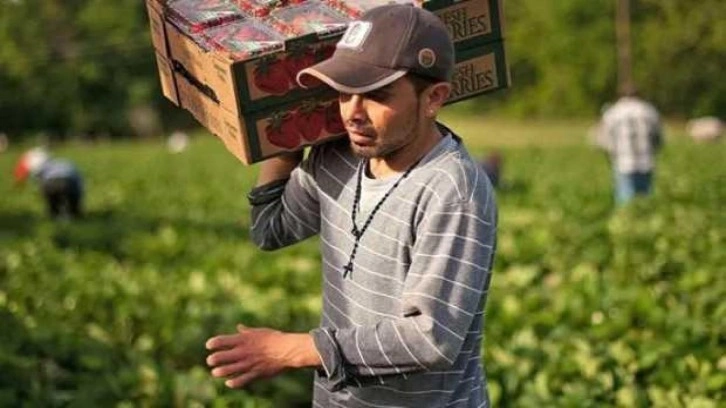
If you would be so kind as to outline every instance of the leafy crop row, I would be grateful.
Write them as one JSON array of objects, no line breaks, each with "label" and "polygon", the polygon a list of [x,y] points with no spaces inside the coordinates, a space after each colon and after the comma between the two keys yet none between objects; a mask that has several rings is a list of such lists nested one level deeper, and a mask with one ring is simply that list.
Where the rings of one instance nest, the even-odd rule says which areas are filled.
[{"label": "leafy crop row", "polygon": [[[123,144],[68,148],[60,153],[76,160],[88,178],[88,217],[80,223],[49,223],[35,191],[14,189],[4,180],[0,188],[0,406],[36,405],[123,406],[148,405],[278,407],[310,405],[311,372],[298,372],[256,384],[246,391],[228,391],[207,374],[203,344],[210,335],[233,330],[237,322],[303,332],[315,326],[320,312],[319,261],[315,240],[273,254],[256,251],[247,236],[249,210],[245,196],[254,181],[255,168],[242,168],[213,141],[196,141],[184,155],[169,155],[155,144]],[[726,398],[726,283],[724,279],[726,222],[722,208],[726,198],[725,146],[696,146],[683,142],[669,145],[660,159],[655,196],[616,211],[611,206],[609,170],[605,159],[585,146],[505,149],[505,184],[499,192],[500,212],[499,249],[488,308],[484,361],[495,406],[662,406],[715,407]],[[16,151],[0,157],[0,172],[9,174]]]}]

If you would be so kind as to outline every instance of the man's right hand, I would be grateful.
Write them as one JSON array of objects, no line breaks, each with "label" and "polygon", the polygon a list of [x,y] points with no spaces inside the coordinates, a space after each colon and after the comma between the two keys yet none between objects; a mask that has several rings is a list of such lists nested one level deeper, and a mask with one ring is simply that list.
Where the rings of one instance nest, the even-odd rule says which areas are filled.
[{"label": "man's right hand", "polygon": [[257,180],[256,186],[260,186],[268,184],[275,181],[289,178],[290,174],[298,165],[302,160],[305,152],[301,149],[300,151],[285,153],[266,160],[260,163],[260,169]]}]

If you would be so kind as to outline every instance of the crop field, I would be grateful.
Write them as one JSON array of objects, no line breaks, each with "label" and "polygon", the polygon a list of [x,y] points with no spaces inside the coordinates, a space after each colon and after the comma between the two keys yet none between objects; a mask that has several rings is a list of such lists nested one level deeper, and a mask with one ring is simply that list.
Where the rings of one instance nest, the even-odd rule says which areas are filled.
[{"label": "crop field", "polygon": [[[213,334],[234,331],[236,323],[305,332],[317,325],[320,309],[320,263],[316,238],[278,252],[259,252],[248,239],[249,207],[245,196],[254,182],[257,168],[241,166],[212,135],[198,134],[182,154],[170,154],[161,141],[70,144],[56,148],[56,155],[73,159],[86,175],[88,217],[76,223],[47,221],[36,186],[13,187],[12,168],[21,151],[18,147],[0,155],[0,324],[0,406],[181,406],[309,407],[313,376],[310,371],[292,372],[241,391],[228,390],[210,376],[205,365],[204,341]],[[654,195],[617,210],[612,206],[610,169],[605,155],[586,144],[587,122],[534,122],[529,124],[448,114],[444,121],[459,132],[477,158],[497,148],[504,155],[503,184],[498,191],[500,217],[498,250],[488,304],[483,358],[495,407],[719,407],[726,397],[726,144],[694,144],[675,126],[668,129],[665,149],[659,157]]]}]

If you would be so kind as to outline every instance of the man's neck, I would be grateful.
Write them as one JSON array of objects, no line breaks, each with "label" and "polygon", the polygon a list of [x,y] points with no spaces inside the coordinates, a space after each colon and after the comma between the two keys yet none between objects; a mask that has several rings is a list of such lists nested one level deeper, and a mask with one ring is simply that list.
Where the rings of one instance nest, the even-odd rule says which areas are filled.
[{"label": "man's neck", "polygon": [[387,157],[369,158],[369,169],[372,176],[378,179],[387,177],[394,174],[404,172],[411,166],[422,158],[436,146],[443,137],[435,121],[420,137],[416,138],[410,143]]}]

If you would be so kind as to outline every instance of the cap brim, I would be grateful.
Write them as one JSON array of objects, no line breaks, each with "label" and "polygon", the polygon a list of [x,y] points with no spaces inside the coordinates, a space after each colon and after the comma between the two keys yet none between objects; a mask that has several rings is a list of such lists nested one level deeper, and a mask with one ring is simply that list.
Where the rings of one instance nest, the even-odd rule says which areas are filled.
[{"label": "cap brim", "polygon": [[308,75],[316,78],[341,93],[354,94],[363,94],[380,88],[390,84],[407,74],[407,70],[397,70],[384,68],[341,56],[334,56],[315,65],[300,71],[296,78],[299,85],[305,88],[304,77]]}]

